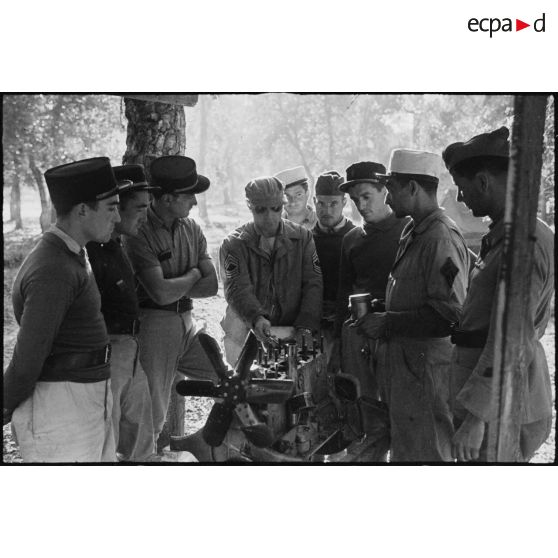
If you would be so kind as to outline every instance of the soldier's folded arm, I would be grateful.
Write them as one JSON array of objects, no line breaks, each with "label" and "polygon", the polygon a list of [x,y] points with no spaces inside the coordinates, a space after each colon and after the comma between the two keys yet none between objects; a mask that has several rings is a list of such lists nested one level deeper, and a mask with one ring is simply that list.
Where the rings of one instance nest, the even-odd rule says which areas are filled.
[{"label": "soldier's folded arm", "polygon": [[269,320],[270,317],[263,306],[256,297],[254,287],[251,280],[243,253],[241,248],[233,245],[231,241],[225,239],[220,249],[220,263],[223,273],[224,293],[226,301],[237,314],[252,328],[260,315]]},{"label": "soldier's folded arm", "polygon": [[159,266],[149,267],[138,272],[137,277],[149,295],[156,304],[163,305],[170,304],[184,296],[190,296],[191,290],[202,277],[202,273],[199,268],[195,267],[189,270],[181,276],[173,278],[164,278],[162,268]]},{"label": "soldier's folded arm", "polygon": [[45,362],[52,350],[52,346],[64,317],[75,298],[76,294],[72,286],[66,282],[62,275],[54,270],[50,274],[44,274],[39,278],[28,282],[23,293],[25,303],[12,359],[4,375],[3,384],[3,403],[5,420],[11,415],[18,405],[24,401],[32,394]]},{"label": "soldier's folded arm", "polygon": [[198,261],[198,268],[202,276],[193,286],[190,290],[189,296],[193,298],[204,298],[214,296],[217,294],[218,288],[218,281],[215,268],[211,259],[209,258]]},{"label": "soldier's folded arm", "polygon": [[298,314],[293,323],[294,327],[318,331],[320,326],[322,311],[323,289],[323,282],[322,273],[315,245],[310,231],[304,231],[308,234],[305,239],[302,279],[302,298],[300,308]]}]

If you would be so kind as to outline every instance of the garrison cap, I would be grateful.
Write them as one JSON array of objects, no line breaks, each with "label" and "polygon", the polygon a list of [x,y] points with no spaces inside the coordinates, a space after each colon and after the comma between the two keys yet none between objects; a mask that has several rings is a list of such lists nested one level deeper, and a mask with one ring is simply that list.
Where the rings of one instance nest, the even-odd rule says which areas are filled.
[{"label": "garrison cap", "polygon": [[129,164],[112,167],[118,184],[118,193],[123,194],[138,191],[152,191],[159,190],[159,188],[151,186],[148,184],[143,165],[137,164]]},{"label": "garrison cap", "polygon": [[260,177],[252,180],[246,185],[245,189],[246,199],[255,206],[272,207],[283,205],[286,201],[282,182],[277,177]]},{"label": "garrison cap", "polygon": [[315,192],[316,196],[320,195],[333,196],[344,196],[344,192],[340,188],[344,181],[344,178],[336,171],[328,171],[318,176],[315,186]]},{"label": "garrison cap", "polygon": [[308,186],[308,178],[305,171],[303,166],[299,166],[284,170],[276,174],[275,177],[279,179],[283,184],[285,189],[299,185],[304,186],[307,190]]},{"label": "garrison cap", "polygon": [[76,205],[80,203],[98,201],[118,194],[117,182],[108,157],[95,157],[58,166],[47,170],[44,175],[52,202],[55,206],[59,203]]},{"label": "garrison cap", "polygon": [[478,135],[465,142],[459,142],[453,143],[446,147],[442,154],[445,165],[450,172],[459,163],[465,160],[477,157],[484,157],[489,156],[494,157],[509,158],[510,145],[509,142],[509,129],[506,127],[502,127],[494,131]]},{"label": "garrison cap", "polygon": [[391,153],[388,172],[386,177],[400,175],[411,175],[414,177],[438,183],[441,170],[441,157],[437,154],[426,151],[407,149],[394,149]]},{"label": "garrison cap", "polygon": [[195,194],[204,192],[209,188],[210,182],[208,178],[197,173],[195,161],[188,157],[176,155],[159,157],[150,164],[151,185],[159,188],[165,193],[186,193]]},{"label": "garrison cap", "polygon": [[339,187],[342,192],[347,192],[354,185],[358,183],[365,182],[376,184],[381,183],[386,171],[385,166],[379,163],[367,161],[353,163],[346,170],[346,182]]}]

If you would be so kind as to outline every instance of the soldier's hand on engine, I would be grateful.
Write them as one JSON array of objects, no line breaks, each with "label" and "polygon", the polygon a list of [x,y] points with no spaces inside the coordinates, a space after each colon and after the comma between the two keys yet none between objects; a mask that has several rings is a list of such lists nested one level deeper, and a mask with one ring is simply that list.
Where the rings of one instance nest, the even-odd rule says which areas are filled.
[{"label": "soldier's hand on engine", "polygon": [[358,332],[367,337],[374,339],[378,339],[384,336],[387,328],[387,315],[384,311],[383,313],[375,313],[367,314],[353,323],[350,327],[358,327]]},{"label": "soldier's hand on engine", "polygon": [[452,456],[459,461],[467,461],[474,460],[479,458],[479,451],[484,437],[485,429],[485,423],[479,418],[469,413],[464,421],[453,437],[452,444]]},{"label": "soldier's hand on engine", "polygon": [[255,321],[253,330],[257,338],[261,341],[267,341],[271,334],[271,323],[268,319],[263,316],[259,316]]}]

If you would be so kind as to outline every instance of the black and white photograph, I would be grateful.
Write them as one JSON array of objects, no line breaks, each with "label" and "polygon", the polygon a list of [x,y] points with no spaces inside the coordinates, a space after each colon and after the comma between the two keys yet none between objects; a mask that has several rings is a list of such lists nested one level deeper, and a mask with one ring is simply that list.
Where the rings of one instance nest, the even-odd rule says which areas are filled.
[{"label": "black and white photograph", "polygon": [[74,557],[179,555],[244,558],[399,556],[418,558],[554,556],[556,484],[555,299],[556,70],[556,10],[551,2],[470,0],[466,3],[262,0],[37,2],[3,4],[0,39],[2,120],[4,293],[3,448],[0,482],[3,555]]},{"label": "black and white photograph", "polygon": [[4,463],[277,463],[284,464],[553,462],[555,454],[554,371],[554,103],[553,95],[453,94],[8,94],[3,97],[4,211]]}]

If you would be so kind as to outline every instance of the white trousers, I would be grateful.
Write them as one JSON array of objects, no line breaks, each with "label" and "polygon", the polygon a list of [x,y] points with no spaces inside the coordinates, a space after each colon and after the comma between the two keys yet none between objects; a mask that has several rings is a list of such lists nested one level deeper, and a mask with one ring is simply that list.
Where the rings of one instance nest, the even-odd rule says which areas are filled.
[{"label": "white trousers", "polygon": [[112,396],[109,380],[91,383],[64,382],[37,382],[33,394],[15,409],[12,418],[12,430],[19,446],[24,462],[46,462],[51,463],[116,461],[115,445],[112,424]]}]

